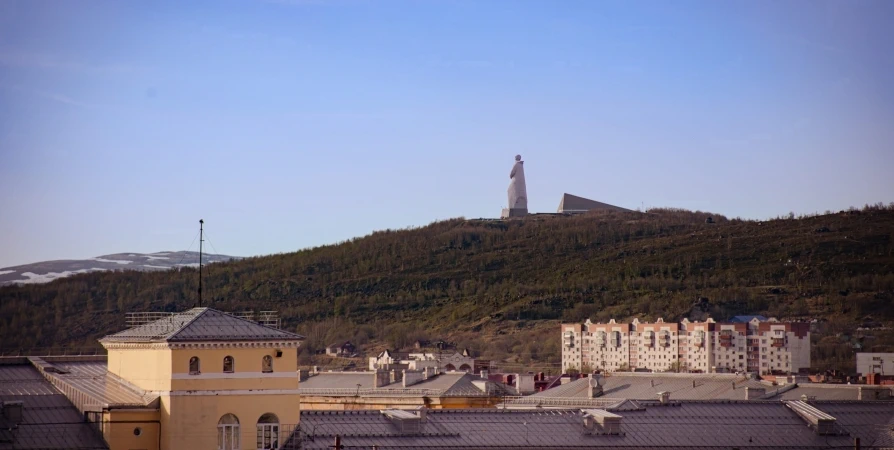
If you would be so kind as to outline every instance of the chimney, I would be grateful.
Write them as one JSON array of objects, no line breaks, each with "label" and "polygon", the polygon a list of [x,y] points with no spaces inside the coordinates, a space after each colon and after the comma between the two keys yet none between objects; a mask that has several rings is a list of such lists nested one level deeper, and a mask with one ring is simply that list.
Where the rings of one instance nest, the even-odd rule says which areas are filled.
[{"label": "chimney", "polygon": [[670,392],[664,391],[657,393],[660,404],[665,405],[669,404],[670,400]]},{"label": "chimney", "polygon": [[420,382],[424,380],[424,371],[417,371],[403,370],[402,383],[403,387],[407,387]]},{"label": "chimney", "polygon": [[312,369],[312,373],[316,374],[320,373],[320,369],[319,366],[313,366]]},{"label": "chimney", "polygon": [[484,379],[488,379],[489,373],[489,371],[487,370],[481,370],[480,373],[480,377]]},{"label": "chimney", "polygon": [[308,379],[309,375],[308,371],[306,370],[298,370],[299,381],[305,381]]},{"label": "chimney", "polygon": [[384,370],[378,370],[373,373],[374,377],[374,382],[373,386],[376,388],[384,386],[389,384],[389,372]]},{"label": "chimney", "polygon": [[426,422],[427,418],[427,410],[428,408],[424,406],[419,406],[416,410],[416,415],[420,418],[421,422]]},{"label": "chimney", "polygon": [[755,388],[745,387],[745,400],[753,400],[762,398],[766,393],[766,389],[762,388]]},{"label": "chimney", "polygon": [[585,430],[585,434],[601,434],[616,435],[621,434],[621,424],[622,416],[612,413],[602,409],[586,409],[581,411],[584,413],[583,423]]},{"label": "chimney", "polygon": [[2,410],[2,417],[8,421],[12,422],[14,427],[21,423],[23,418],[23,401],[5,401],[0,403],[0,410]]},{"label": "chimney", "polygon": [[599,383],[598,379],[596,377],[592,377],[587,380],[587,395],[589,399],[597,398],[603,395],[603,391],[602,387]]}]

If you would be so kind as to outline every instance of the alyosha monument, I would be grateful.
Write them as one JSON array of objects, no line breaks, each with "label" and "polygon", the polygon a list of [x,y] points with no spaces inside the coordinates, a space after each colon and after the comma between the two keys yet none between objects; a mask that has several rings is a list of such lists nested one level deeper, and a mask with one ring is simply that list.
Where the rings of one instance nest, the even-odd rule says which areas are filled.
[{"label": "alyosha monument", "polygon": [[510,173],[510,184],[508,190],[508,208],[504,208],[501,215],[502,218],[523,217],[528,214],[527,201],[527,197],[523,162],[520,155],[516,155],[515,159],[515,163]]}]

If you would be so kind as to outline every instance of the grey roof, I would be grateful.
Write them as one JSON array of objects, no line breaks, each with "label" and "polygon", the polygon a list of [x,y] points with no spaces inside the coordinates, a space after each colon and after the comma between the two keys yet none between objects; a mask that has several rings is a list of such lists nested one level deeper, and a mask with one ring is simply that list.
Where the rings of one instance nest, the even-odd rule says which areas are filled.
[{"label": "grey roof", "polygon": [[[71,397],[81,399],[92,404],[134,407],[156,407],[155,402],[159,397],[157,393],[146,392],[130,384],[107,371],[107,362],[57,362],[47,363],[39,358],[31,358],[32,363],[40,369],[44,370],[47,378],[58,388],[62,390]],[[52,366],[56,372],[49,372],[44,368]],[[72,390],[82,395],[72,395]],[[86,405],[75,405],[83,408]]]},{"label": "grey roof", "polygon": [[800,400],[802,395],[821,400],[835,400],[839,401],[846,400],[858,400],[859,394],[859,385],[835,385],[813,384],[807,383],[805,384],[800,384],[794,389],[788,390],[770,398],[776,400]]},{"label": "grey roof", "polygon": [[557,212],[561,213],[567,211],[580,211],[601,210],[630,211],[630,210],[620,207],[565,193],[560,202]]},{"label": "grey roof", "polygon": [[[728,399],[732,400],[745,399],[745,388],[759,388],[772,392],[771,387],[759,381],[730,374],[666,374],[662,373],[636,374],[615,374],[602,378],[603,396],[608,398],[649,400],[656,399],[659,392],[669,392],[671,400],[705,400]],[[583,378],[535,394],[531,397],[586,398],[589,379]]]},{"label": "grey roof", "polygon": [[854,437],[860,437],[864,445],[888,445],[894,438],[890,425],[894,419],[894,402],[881,402],[850,404],[814,404],[837,419],[845,435],[820,435],[809,428],[804,420],[781,402],[705,402],[660,406],[652,402],[642,410],[612,411],[621,417],[620,434],[587,434],[583,425],[584,412],[580,410],[526,410],[522,411],[487,409],[429,410],[417,433],[402,433],[396,423],[378,411],[302,411],[300,421],[304,449],[330,448],[337,434],[345,448],[485,448],[499,449],[536,448],[694,448],[701,447],[730,448],[827,448],[837,446],[852,448]]},{"label": "grey roof", "polygon": [[768,320],[767,317],[760,315],[741,315],[735,316],[729,322],[736,323],[747,323],[756,318],[760,321],[764,322]]},{"label": "grey roof", "polygon": [[400,381],[379,387],[374,387],[374,372],[322,372],[308,378],[300,383],[299,390],[303,395],[334,396],[357,394],[359,385],[359,394],[367,396],[399,396],[482,397],[490,395],[514,395],[511,389],[501,383],[489,382],[492,392],[486,393],[473,384],[474,380],[486,381],[481,377],[463,372],[450,372],[438,375],[406,387]]},{"label": "grey roof", "polygon": [[104,337],[100,342],[183,342],[206,341],[239,341],[282,340],[289,341],[304,340],[303,336],[263,325],[216,310],[209,308],[193,308],[180,313]]},{"label": "grey roof", "polygon": [[3,438],[12,438],[14,442],[3,442],[7,439],[0,439],[0,449],[104,449],[109,448],[63,394],[56,389],[31,365],[10,365],[0,364],[0,402],[23,401],[23,420],[16,429],[4,433]]}]

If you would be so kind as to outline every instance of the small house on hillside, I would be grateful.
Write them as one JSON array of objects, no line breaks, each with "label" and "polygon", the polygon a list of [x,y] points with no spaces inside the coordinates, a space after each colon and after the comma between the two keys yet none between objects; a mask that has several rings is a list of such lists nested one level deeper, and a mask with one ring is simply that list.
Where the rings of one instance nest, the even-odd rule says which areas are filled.
[{"label": "small house on hillside", "polygon": [[333,344],[326,347],[326,354],[330,356],[334,356],[349,357],[356,353],[356,348],[350,341],[346,341],[346,342],[338,344]]}]

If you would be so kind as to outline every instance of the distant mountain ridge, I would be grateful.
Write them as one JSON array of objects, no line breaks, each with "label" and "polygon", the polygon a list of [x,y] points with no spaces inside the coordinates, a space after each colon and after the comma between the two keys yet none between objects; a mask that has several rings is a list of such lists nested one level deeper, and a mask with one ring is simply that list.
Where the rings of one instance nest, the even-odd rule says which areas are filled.
[{"label": "distant mountain ridge", "polygon": [[[198,267],[199,252],[179,251],[164,251],[149,254],[137,253],[120,253],[105,255],[83,260],[52,260],[4,268],[0,268],[0,285],[44,283],[75,274],[98,271],[130,270],[143,271],[150,271],[167,270],[178,267]],[[204,264],[243,259],[240,257],[204,253],[202,259]]]}]

